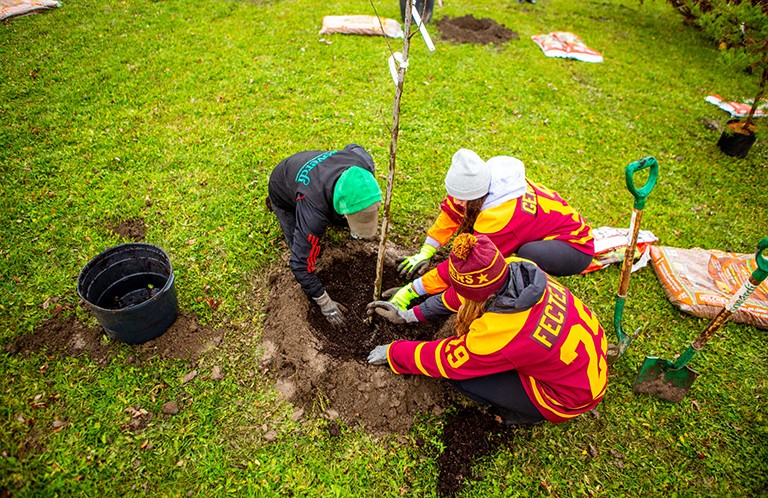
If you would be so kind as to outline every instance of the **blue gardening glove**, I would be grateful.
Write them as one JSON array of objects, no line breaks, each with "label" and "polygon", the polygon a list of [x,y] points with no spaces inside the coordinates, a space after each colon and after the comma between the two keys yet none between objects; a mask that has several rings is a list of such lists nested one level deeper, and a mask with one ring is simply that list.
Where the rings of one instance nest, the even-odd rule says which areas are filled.
[{"label": "blue gardening glove", "polygon": [[414,255],[408,257],[398,258],[395,262],[400,264],[397,268],[401,277],[410,280],[415,274],[422,275],[427,271],[430,259],[433,257],[437,250],[435,247],[429,244],[425,243],[421,248],[420,252]]},{"label": "blue gardening glove", "polygon": [[383,317],[392,323],[398,324],[407,323],[413,323],[418,321],[413,310],[412,309],[403,311],[393,304],[387,301],[375,301],[368,304],[366,310],[366,315],[371,316],[375,313]]},{"label": "blue gardening glove", "polygon": [[337,328],[340,328],[346,325],[346,321],[342,312],[347,310],[342,306],[337,303],[330,298],[327,292],[325,292],[320,296],[313,299],[319,306],[323,314],[331,325]]},{"label": "blue gardening glove", "polygon": [[409,283],[408,285],[398,288],[388,289],[382,293],[382,297],[399,308],[404,311],[408,308],[412,300],[419,296]]},{"label": "blue gardening glove", "polygon": [[370,353],[367,358],[367,363],[374,365],[383,365],[388,363],[387,356],[387,352],[390,344],[376,346]]}]

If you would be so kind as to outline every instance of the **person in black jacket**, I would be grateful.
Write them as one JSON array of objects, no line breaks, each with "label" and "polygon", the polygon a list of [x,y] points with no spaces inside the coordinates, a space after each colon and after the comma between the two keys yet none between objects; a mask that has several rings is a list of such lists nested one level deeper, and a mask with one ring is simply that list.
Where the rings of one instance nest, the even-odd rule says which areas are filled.
[{"label": "person in black jacket", "polygon": [[277,217],[291,252],[289,267],[305,293],[317,303],[326,319],[335,327],[344,326],[344,317],[339,305],[329,297],[315,271],[316,262],[321,250],[320,241],[328,225],[349,226],[352,237],[368,239],[375,237],[378,226],[378,212],[382,198],[379,186],[374,176],[374,165],[372,157],[361,145],[350,144],[341,150],[323,151],[313,150],[296,153],[281,161],[270,174],[267,203]]}]

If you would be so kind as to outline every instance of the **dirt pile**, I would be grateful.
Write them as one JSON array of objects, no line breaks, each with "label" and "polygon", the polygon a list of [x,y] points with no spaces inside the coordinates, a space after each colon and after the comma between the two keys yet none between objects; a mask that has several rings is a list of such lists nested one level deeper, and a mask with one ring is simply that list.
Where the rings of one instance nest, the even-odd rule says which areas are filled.
[{"label": "dirt pile", "polygon": [[[371,433],[403,433],[412,425],[416,416],[425,413],[441,414],[459,396],[446,382],[421,376],[397,376],[386,366],[371,366],[364,361],[371,349],[380,344],[386,344],[396,339],[424,340],[450,335],[450,320],[444,324],[394,325],[377,318],[370,324],[366,321],[365,307],[372,299],[377,247],[374,243],[349,241],[339,247],[327,247],[318,262],[318,273],[330,296],[346,307],[347,329],[335,330],[329,326],[315,305],[308,300],[286,266],[276,270],[271,277],[267,314],[263,333],[264,361],[269,364],[275,378],[277,388],[285,398],[309,411],[324,406],[324,416],[331,419],[339,418],[349,424],[361,424]],[[385,263],[384,288],[403,285],[395,271],[395,257],[405,253],[390,246]]]},{"label": "dirt pile", "polygon": [[471,15],[452,18],[448,16],[442,18],[436,23],[441,33],[442,39],[458,43],[469,43],[485,45],[491,43],[497,45],[504,43],[510,40],[519,40],[519,35],[505,26],[487,18],[478,19]]},{"label": "dirt pile", "polygon": [[[11,354],[26,354],[45,350],[51,354],[61,354],[71,356],[87,356],[98,365],[102,367],[110,363],[115,354],[118,343],[106,337],[104,330],[100,327],[88,327],[72,317],[55,316],[39,325],[31,334],[23,335],[4,345],[4,350]],[[210,329],[199,325],[195,315],[180,314],[168,330],[156,339],[140,344],[131,346],[136,355],[136,361],[153,357],[184,359],[196,362],[203,354],[219,345],[223,338],[223,331]]]}]

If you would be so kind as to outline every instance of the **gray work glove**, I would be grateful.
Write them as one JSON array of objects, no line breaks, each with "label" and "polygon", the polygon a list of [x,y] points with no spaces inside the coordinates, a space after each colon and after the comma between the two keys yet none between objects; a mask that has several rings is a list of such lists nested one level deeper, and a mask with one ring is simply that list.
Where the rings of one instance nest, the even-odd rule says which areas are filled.
[{"label": "gray work glove", "polygon": [[370,353],[367,358],[367,363],[374,365],[383,365],[388,363],[387,356],[387,352],[390,344],[376,346]]},{"label": "gray work glove", "polygon": [[331,325],[338,328],[345,326],[346,322],[344,317],[343,312],[347,311],[345,307],[337,303],[330,298],[327,292],[325,292],[320,296],[313,299],[319,306],[323,314]]},{"label": "gray work glove", "polygon": [[415,275],[423,275],[428,270],[430,261],[436,252],[437,250],[434,246],[424,243],[420,251],[420,252],[408,257],[397,258],[396,262],[398,265],[397,269],[401,277],[409,280]]},{"label": "gray work glove", "polygon": [[371,316],[375,313],[383,317],[392,323],[398,324],[407,323],[413,323],[418,321],[412,308],[404,311],[400,309],[393,303],[386,301],[375,301],[368,304],[366,308],[366,315]]}]

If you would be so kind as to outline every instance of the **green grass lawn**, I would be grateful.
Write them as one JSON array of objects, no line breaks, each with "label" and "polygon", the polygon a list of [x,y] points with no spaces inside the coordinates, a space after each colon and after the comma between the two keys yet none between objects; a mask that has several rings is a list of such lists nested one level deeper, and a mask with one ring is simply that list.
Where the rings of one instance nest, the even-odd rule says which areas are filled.
[{"label": "green grass lawn", "polygon": [[[385,186],[395,88],[386,63],[391,50],[402,51],[402,41],[360,36],[319,35],[323,15],[373,14],[370,2],[289,0],[211,1],[65,0],[60,9],[0,23],[0,343],[32,332],[58,308],[93,327],[97,321],[81,306],[75,289],[79,270],[104,248],[126,242],[107,227],[122,220],[141,217],[147,225],[146,241],[164,248],[174,264],[180,308],[208,327],[228,327],[224,343],[197,363],[156,359],[133,366],[131,347],[119,344],[117,358],[102,369],[86,358],[47,354],[0,354],[0,488],[16,496],[277,496],[434,496],[441,420],[425,416],[409,434],[377,438],[356,427],[343,427],[340,437],[329,437],[321,419],[292,417],[295,408],[280,399],[258,362],[265,290],[262,273],[281,264],[280,227],[264,206],[268,173],[283,157],[303,149],[340,148],[352,141],[366,146],[375,159],[381,184]],[[428,26],[438,49],[430,53],[418,35],[414,36],[403,95],[390,235],[398,244],[418,247],[444,193],[442,181],[454,151],[465,146],[482,156],[513,155],[525,162],[528,176],[561,193],[594,226],[628,226],[632,203],[623,175],[626,164],[652,154],[660,164],[660,179],[646,206],[642,224],[666,245],[752,253],[757,242],[768,235],[768,155],[761,121],[758,141],[744,160],[728,158],[715,147],[720,133],[705,127],[705,121],[724,125],[728,115],[703,99],[714,92],[734,101],[751,97],[756,77],[725,70],[716,46],[661,0],[541,0],[535,5],[483,0],[445,3],[434,15],[489,17],[518,33],[520,38],[498,47],[443,42],[434,24]],[[752,496],[768,494],[768,426],[765,331],[730,322],[690,364],[702,374],[679,405],[631,394],[635,375],[646,354],[673,360],[708,322],[682,313],[668,302],[650,267],[633,275],[623,321],[645,329],[611,371],[609,389],[598,418],[583,416],[565,425],[533,427],[512,446],[476,463],[477,479],[464,486],[465,496],[638,496],[658,491],[673,496]],[[563,279],[610,331],[620,268],[613,267],[597,273]],[[556,30],[572,31],[606,57],[602,65],[545,57],[529,37]],[[156,413],[166,400],[178,397],[191,400],[178,416],[154,419],[140,434],[125,430],[127,407],[140,405]],[[205,372],[220,364],[228,374],[222,382],[204,376],[185,384],[181,378],[193,367]],[[380,16],[400,19],[398,2],[375,3]]]}]

